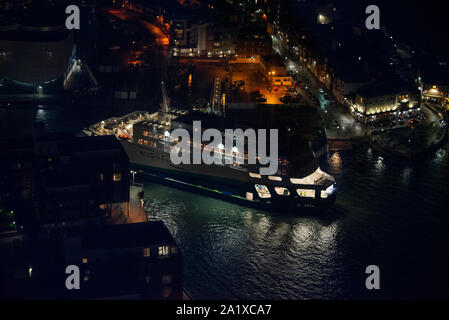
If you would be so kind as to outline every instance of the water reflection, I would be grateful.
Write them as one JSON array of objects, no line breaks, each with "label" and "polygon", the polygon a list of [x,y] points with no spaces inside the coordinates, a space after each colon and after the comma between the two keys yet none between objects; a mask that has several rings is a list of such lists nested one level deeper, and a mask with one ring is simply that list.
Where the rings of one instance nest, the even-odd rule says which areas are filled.
[{"label": "water reflection", "polygon": [[334,152],[330,157],[328,161],[328,163],[332,173],[339,175],[342,173],[342,164],[341,157],[339,152]]},{"label": "water reflection", "polygon": [[[437,261],[440,266],[442,260],[434,255],[445,255],[448,249],[447,233],[441,219],[448,215],[441,215],[447,203],[446,177],[449,173],[449,162],[447,150],[439,150],[434,159],[405,167],[395,163],[386,161],[368,150],[355,153],[332,152],[322,167],[339,178],[339,192],[336,205],[329,214],[340,211],[345,213],[331,218],[326,218],[303,213],[287,216],[255,210],[153,184],[146,184],[145,191],[152,219],[162,219],[174,235],[184,255],[185,285],[197,299],[220,298],[272,299],[349,298],[360,298],[368,293],[360,291],[360,271],[370,264],[378,263],[393,271],[414,266],[411,274],[395,273],[400,284],[413,283],[410,275],[432,268],[428,261]],[[423,290],[394,284],[388,289],[381,292],[386,295],[419,297]],[[443,288],[448,276],[437,273],[442,282],[428,282],[427,292],[440,292],[438,287]]]}]

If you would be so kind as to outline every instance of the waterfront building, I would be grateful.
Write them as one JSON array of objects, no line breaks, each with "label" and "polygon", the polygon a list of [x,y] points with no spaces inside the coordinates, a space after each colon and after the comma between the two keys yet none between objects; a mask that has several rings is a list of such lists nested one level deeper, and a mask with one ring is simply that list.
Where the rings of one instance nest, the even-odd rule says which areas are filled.
[{"label": "waterfront building", "polygon": [[81,293],[84,298],[103,299],[182,299],[183,288],[182,283],[183,258],[178,246],[162,221],[152,221],[151,222],[111,225],[90,225],[83,229],[78,227],[66,228],[64,232],[64,257],[66,265],[76,265],[80,267],[81,275]]},{"label": "waterfront building", "polygon": [[420,104],[419,91],[412,85],[393,78],[388,80],[380,80],[362,87],[357,92],[354,101],[352,101],[350,108],[351,113],[359,120],[363,122],[369,122],[387,118],[411,117],[417,113],[420,109]]},{"label": "waterfront building", "polygon": [[449,73],[447,68],[437,67],[427,68],[423,69],[418,79],[418,83],[421,87],[422,93],[422,100],[426,102],[430,102],[440,106],[442,106],[447,103],[449,103]]},{"label": "waterfront building", "polygon": [[129,159],[120,144],[113,136],[91,137],[76,137],[59,133],[49,133],[40,125],[36,125],[34,135],[34,150],[36,174],[34,196],[36,200],[36,214],[40,225],[51,229],[72,223],[77,224],[93,219],[105,219],[114,214],[119,214],[127,215],[129,208]]}]

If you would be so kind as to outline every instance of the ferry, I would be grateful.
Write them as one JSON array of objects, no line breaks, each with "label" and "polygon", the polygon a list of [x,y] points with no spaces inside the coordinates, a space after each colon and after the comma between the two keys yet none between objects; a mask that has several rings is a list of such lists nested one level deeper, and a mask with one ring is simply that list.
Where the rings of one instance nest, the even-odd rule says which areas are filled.
[{"label": "ferry", "polygon": [[[290,176],[288,168],[292,165],[287,158],[279,157],[277,174],[267,176],[259,174],[258,165],[236,164],[234,160],[231,164],[173,164],[170,158],[170,152],[177,142],[170,137],[171,130],[181,127],[187,128],[190,124],[184,119],[188,118],[189,111],[173,108],[167,108],[163,111],[149,113],[145,111],[136,111],[121,117],[110,118],[92,125],[84,130],[84,134],[95,135],[115,135],[120,141],[128,155],[133,171],[144,177],[156,182],[243,205],[269,211],[297,211],[301,208],[321,208],[326,207],[334,203],[336,196],[336,183],[334,178],[320,169],[316,161],[307,161],[299,171],[301,175]],[[236,154],[227,154],[224,148],[219,150],[223,157],[235,158]],[[203,143],[199,148],[208,148]],[[298,165],[297,161],[293,164]]]}]

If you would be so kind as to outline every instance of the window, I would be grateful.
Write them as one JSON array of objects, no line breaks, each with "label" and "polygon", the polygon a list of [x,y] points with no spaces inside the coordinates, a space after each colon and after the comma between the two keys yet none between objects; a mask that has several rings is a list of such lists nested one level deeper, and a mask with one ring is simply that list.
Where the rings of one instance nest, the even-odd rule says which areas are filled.
[{"label": "window", "polygon": [[145,257],[149,257],[150,255],[150,248],[143,248],[143,256]]},{"label": "window", "polygon": [[149,284],[150,280],[150,277],[148,276],[146,276],[145,280],[146,284]]},{"label": "window", "polygon": [[260,179],[261,177],[261,175],[260,174],[252,173],[250,171],[249,176],[253,178],[257,178]]},{"label": "window", "polygon": [[114,173],[113,176],[113,181],[121,181],[121,173]]},{"label": "window", "polygon": [[168,285],[172,284],[172,275],[163,275],[162,277],[162,281],[163,285]]},{"label": "window", "polygon": [[170,296],[171,295],[171,291],[172,291],[171,287],[164,287],[162,291],[163,298],[166,298]]},{"label": "window", "polygon": [[158,248],[158,252],[159,256],[168,256],[169,252],[169,246],[161,246]]},{"label": "window", "polygon": [[83,264],[85,264],[89,261],[88,260],[87,258],[83,258],[82,260]]},{"label": "window", "polygon": [[99,175],[99,180],[102,181],[103,181],[104,177],[104,175],[105,174],[101,173]]},{"label": "window", "polygon": [[271,195],[267,187],[268,186],[256,184],[255,187],[256,191],[257,191],[260,198],[271,198]]},{"label": "window", "polygon": [[315,197],[315,190],[307,189],[298,189],[296,190],[299,196],[304,197],[311,197],[311,198]]},{"label": "window", "polygon": [[175,254],[179,252],[178,251],[176,247],[174,246],[172,246],[171,249],[171,254]]},{"label": "window", "polygon": [[275,187],[275,192],[279,195],[289,196],[290,194],[289,190],[287,188],[281,187]]},{"label": "window", "polygon": [[291,178],[290,180],[292,184],[304,184],[306,182],[305,179],[295,178]]},{"label": "window", "polygon": [[273,176],[269,176],[268,179],[274,181],[282,181],[282,178],[281,177]]}]

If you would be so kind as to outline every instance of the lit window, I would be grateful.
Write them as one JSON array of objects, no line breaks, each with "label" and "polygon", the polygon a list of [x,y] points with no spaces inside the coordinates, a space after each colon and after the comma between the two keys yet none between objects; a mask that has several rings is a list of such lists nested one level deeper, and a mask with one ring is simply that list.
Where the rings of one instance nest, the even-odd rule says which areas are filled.
[{"label": "lit window", "polygon": [[301,184],[306,182],[305,179],[295,178],[291,178],[290,180],[292,184]]},{"label": "lit window", "polygon": [[159,256],[168,256],[169,252],[169,246],[161,246],[158,248],[158,252]]},{"label": "lit window", "polygon": [[299,196],[304,197],[309,197],[314,198],[315,196],[315,190],[307,189],[298,189],[296,190]]},{"label": "lit window", "polygon": [[99,176],[100,181],[103,181],[104,178],[104,174],[102,173],[100,173]]},{"label": "lit window", "polygon": [[150,255],[150,248],[144,248],[143,251],[143,256],[145,257],[149,257]]},{"label": "lit window", "polygon": [[113,177],[113,181],[121,181],[121,173],[114,173]]},{"label": "lit window", "polygon": [[162,281],[163,285],[170,285],[172,282],[172,275],[163,275],[162,277]]},{"label": "lit window", "polygon": [[88,281],[89,280],[89,276],[85,275],[83,278],[84,281]]},{"label": "lit window", "polygon": [[83,264],[85,264],[89,261],[88,260],[87,258],[83,258],[83,261],[82,259]]},{"label": "lit window", "polygon": [[282,178],[281,177],[273,176],[269,176],[268,179],[274,181],[282,181]]},{"label": "lit window", "polygon": [[250,171],[249,176],[253,178],[257,178],[260,179],[261,177],[261,175],[260,174],[252,173]]},{"label": "lit window", "polygon": [[287,188],[281,187],[275,187],[275,192],[279,195],[289,196],[290,194],[289,190]]},{"label": "lit window", "polygon": [[171,249],[171,254],[175,254],[179,252],[178,251],[176,247],[174,246],[172,246]]},{"label": "lit window", "polygon": [[163,298],[167,298],[168,297],[171,295],[171,291],[172,291],[171,287],[164,287],[162,292]]},{"label": "lit window", "polygon": [[255,187],[256,191],[257,191],[260,198],[271,198],[271,195],[267,187],[268,186],[256,184]]}]

